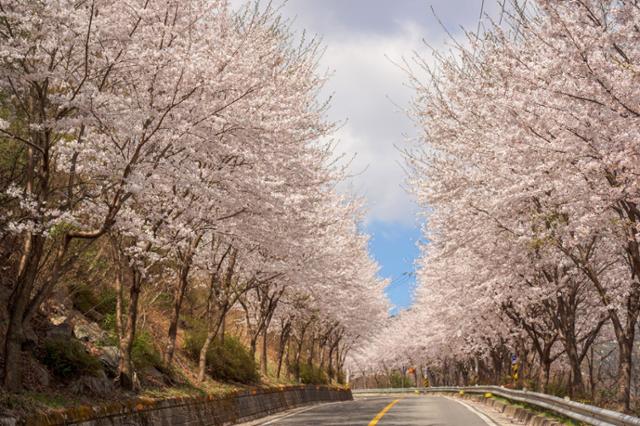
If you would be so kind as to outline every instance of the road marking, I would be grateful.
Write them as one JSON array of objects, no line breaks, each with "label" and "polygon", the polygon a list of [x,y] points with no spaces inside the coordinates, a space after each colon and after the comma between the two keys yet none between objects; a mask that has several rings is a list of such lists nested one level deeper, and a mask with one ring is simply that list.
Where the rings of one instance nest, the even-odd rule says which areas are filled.
[{"label": "road marking", "polygon": [[[260,419],[256,422],[242,423],[249,426],[260,425],[258,426],[269,425],[274,424],[285,418],[297,415],[317,408],[340,404],[347,402],[353,402],[351,401],[337,401],[339,402],[313,404],[312,406],[289,410],[283,413],[278,413],[274,415],[267,418]],[[265,422],[263,421],[268,420]]]},{"label": "road marking", "polygon": [[395,399],[397,400],[394,400],[381,410],[371,421],[368,425],[369,426],[375,426],[380,420],[400,399]]}]

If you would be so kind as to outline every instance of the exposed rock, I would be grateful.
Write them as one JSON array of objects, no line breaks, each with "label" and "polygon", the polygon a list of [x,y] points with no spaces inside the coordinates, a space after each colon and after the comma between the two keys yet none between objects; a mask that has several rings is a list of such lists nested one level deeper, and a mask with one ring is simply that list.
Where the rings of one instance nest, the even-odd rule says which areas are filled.
[{"label": "exposed rock", "polygon": [[104,317],[104,315],[100,313],[93,309],[85,313],[85,316],[91,320],[97,323],[103,321]]},{"label": "exposed rock", "polygon": [[50,319],[52,325],[46,332],[46,336],[48,339],[57,338],[70,338],[73,333],[73,328],[67,320],[67,316],[60,316],[58,317],[54,317]]},{"label": "exposed rock", "polygon": [[106,396],[113,392],[114,388],[112,381],[107,378],[105,374],[102,372],[97,376],[82,376],[70,384],[70,389],[71,391],[78,394],[88,394],[98,396]]},{"label": "exposed rock", "polygon": [[73,333],[76,338],[80,340],[92,342],[92,343],[97,342],[103,340],[107,338],[107,333],[100,328],[97,324],[93,323],[79,323],[74,324]]},{"label": "exposed rock", "polygon": [[51,323],[55,326],[61,325],[62,324],[67,323],[67,316],[61,315],[57,316],[54,316],[49,319]]},{"label": "exposed rock", "polygon": [[113,377],[117,371],[118,364],[120,359],[119,348],[115,346],[109,346],[101,348],[102,352],[99,356],[100,360],[104,366],[106,371]]},{"label": "exposed rock", "polygon": [[166,375],[156,368],[154,367],[149,367],[144,369],[141,375],[143,384],[147,385],[156,386],[160,386],[167,385],[168,381]]}]

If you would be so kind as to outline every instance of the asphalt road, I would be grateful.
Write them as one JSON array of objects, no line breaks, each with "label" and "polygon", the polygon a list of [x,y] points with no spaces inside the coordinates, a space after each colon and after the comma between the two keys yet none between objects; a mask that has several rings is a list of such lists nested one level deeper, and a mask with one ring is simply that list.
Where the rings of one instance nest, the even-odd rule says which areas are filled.
[{"label": "asphalt road", "polygon": [[386,395],[384,396],[359,397],[353,401],[316,405],[275,416],[251,424],[258,425],[321,425],[350,426],[369,425],[436,426],[492,426],[494,423],[484,421],[479,415],[470,408],[452,399],[434,396],[426,396]]}]

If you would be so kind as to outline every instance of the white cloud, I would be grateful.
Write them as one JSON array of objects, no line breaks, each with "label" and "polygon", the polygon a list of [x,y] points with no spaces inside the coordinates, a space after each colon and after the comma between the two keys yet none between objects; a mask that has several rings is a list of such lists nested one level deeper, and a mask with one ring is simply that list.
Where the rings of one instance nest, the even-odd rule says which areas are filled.
[{"label": "white cloud", "polygon": [[[286,18],[293,19],[293,28],[299,31],[306,30],[312,34],[318,32],[327,50],[320,63],[321,71],[327,70],[333,74],[324,91],[324,96],[334,95],[329,112],[329,120],[347,123],[334,135],[339,141],[337,151],[356,156],[350,170],[355,175],[344,188],[365,196],[368,201],[368,219],[414,225],[417,207],[403,188],[406,177],[402,167],[403,159],[396,147],[406,144],[406,135],[413,138],[417,133],[411,121],[401,109],[409,106],[413,93],[406,85],[408,79],[404,72],[392,62],[411,57],[416,50],[425,58],[430,55],[421,39],[426,36],[431,46],[443,46],[447,37],[422,0],[406,0],[397,4],[367,0],[328,0],[321,2],[306,0],[290,0],[283,5],[281,12]],[[479,10],[478,0],[431,0],[436,11],[453,34],[461,34],[458,25],[476,27]],[[484,11],[495,15],[498,6],[488,1]],[[231,0],[236,7],[243,0]]]},{"label": "white cloud", "polygon": [[402,156],[395,147],[405,145],[405,136],[416,134],[412,122],[401,109],[408,107],[413,93],[405,85],[408,76],[392,61],[400,61],[403,56],[410,57],[413,51],[422,49],[421,35],[417,26],[409,23],[402,26],[402,31],[394,34],[342,34],[340,39],[325,38],[327,49],[321,64],[334,73],[326,88],[326,92],[334,95],[329,117],[333,120],[349,120],[335,135],[340,141],[337,150],[357,155],[350,168],[355,175],[349,184],[368,199],[369,220],[400,222],[406,224],[415,224],[415,206],[402,186],[406,177],[402,165]]}]

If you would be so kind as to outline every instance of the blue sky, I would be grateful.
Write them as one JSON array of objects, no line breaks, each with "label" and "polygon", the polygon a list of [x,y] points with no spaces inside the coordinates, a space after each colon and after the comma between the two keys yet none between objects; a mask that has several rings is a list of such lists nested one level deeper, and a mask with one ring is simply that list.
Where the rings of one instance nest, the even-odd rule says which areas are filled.
[{"label": "blue sky", "polygon": [[[356,156],[350,166],[354,177],[345,184],[344,190],[365,196],[367,200],[368,212],[365,228],[372,236],[370,247],[371,253],[381,265],[381,275],[393,281],[386,291],[396,309],[409,307],[415,281],[412,276],[402,275],[413,271],[413,262],[419,252],[415,244],[420,237],[420,227],[416,217],[417,209],[410,196],[404,189],[406,176],[397,146],[406,146],[418,133],[404,111],[411,103],[412,91],[406,87],[407,77],[394,63],[404,58],[410,58],[415,51],[429,61],[430,53],[423,41],[436,48],[446,48],[448,36],[432,13],[431,7],[451,34],[458,38],[462,36],[461,26],[475,32],[480,14],[481,0],[289,0],[282,4],[281,14],[292,21],[292,28],[299,32],[303,30],[321,37],[326,50],[320,64],[320,70],[329,72],[331,77],[321,96],[333,96],[328,119],[337,122],[344,122],[334,137],[339,141],[337,151]],[[498,9],[495,0],[485,0],[485,12],[495,16]],[[243,0],[231,0],[236,5]]]},{"label": "blue sky", "polygon": [[415,286],[414,269],[413,263],[419,252],[416,242],[421,238],[419,228],[398,223],[379,221],[371,221],[367,227],[367,232],[371,235],[370,250],[381,266],[381,275],[390,279],[392,283],[385,289],[394,306],[391,312],[396,313],[400,309],[410,306],[412,299],[412,292]]}]

